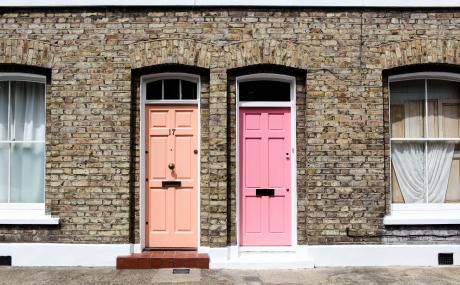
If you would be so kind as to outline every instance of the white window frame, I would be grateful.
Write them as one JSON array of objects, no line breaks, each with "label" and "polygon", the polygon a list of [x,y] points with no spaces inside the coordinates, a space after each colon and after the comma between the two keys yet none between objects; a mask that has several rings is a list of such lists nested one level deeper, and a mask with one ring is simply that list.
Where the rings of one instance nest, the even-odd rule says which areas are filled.
[{"label": "white window frame", "polygon": [[[59,218],[50,216],[45,214],[46,190],[44,194],[43,202],[39,203],[0,203],[0,224],[59,224]],[[23,73],[0,73],[0,81],[20,81],[41,83],[45,85],[45,91],[43,95],[45,96],[45,107],[46,105],[46,95],[47,91],[46,80],[46,76],[42,75]],[[46,141],[34,141],[30,143],[41,143],[45,144],[44,151],[44,161],[43,166],[44,170],[44,174],[46,177]],[[45,126],[46,124],[46,114],[45,116]],[[10,140],[1,142],[11,142]],[[10,175],[8,175],[8,179],[10,180]],[[10,116],[8,116],[8,120],[10,120]],[[19,140],[14,142],[20,142]],[[45,185],[44,185],[43,189],[45,189]],[[11,100],[9,100],[10,105]],[[45,184],[45,179],[43,183]]]},{"label": "white window frame", "polygon": [[[165,99],[159,100],[158,99],[152,100],[148,100],[147,97],[146,88],[147,84],[152,82],[166,80],[170,79],[175,80],[184,81],[188,81],[196,84],[197,88],[197,93],[198,91],[199,91],[200,77],[195,75],[186,73],[181,73],[172,72],[168,73],[154,74],[142,76],[142,82],[144,86],[143,89],[144,93],[142,94],[144,103],[147,104],[199,104],[200,97],[198,93],[196,99],[192,100],[182,100],[182,86],[183,85],[179,84],[180,95],[180,99],[164,100]],[[162,92],[164,93],[164,85],[163,88]],[[161,95],[163,99],[164,94]]]},{"label": "white window frame", "polygon": [[[139,198],[140,220],[140,243],[141,249],[145,249],[146,241],[145,239],[146,235],[145,230],[146,212],[145,189],[145,147],[145,107],[152,104],[159,105],[163,104],[170,105],[197,105],[198,115],[198,152],[199,158],[197,161],[198,166],[197,167],[198,174],[197,189],[198,193],[197,198],[198,211],[197,212],[197,231],[198,239],[197,248],[201,248],[201,158],[201,145],[202,141],[201,134],[201,106],[200,102],[201,96],[201,76],[194,74],[178,72],[168,72],[164,73],[156,73],[140,76],[140,100],[139,104],[140,112],[140,127],[139,131],[140,135],[140,173],[139,177],[140,193]],[[175,79],[191,81],[197,84],[197,100],[183,100],[179,99],[173,100],[147,100],[147,84],[151,82],[166,79]]]},{"label": "white window frame", "polygon": [[[391,138],[391,124],[389,124],[390,132],[390,190],[391,204],[390,215],[384,216],[384,225],[417,225],[440,224],[460,224],[460,203],[414,203],[410,204],[400,203],[393,203],[392,196],[392,174],[391,151],[392,142],[417,141],[424,142],[426,149],[428,142],[433,141],[460,142],[460,138]],[[391,108],[390,83],[411,80],[425,80],[425,98],[424,102],[425,114],[425,130],[428,130],[427,121],[428,123],[428,109],[427,98],[428,94],[427,85],[428,80],[440,80],[460,82],[460,74],[441,72],[419,72],[390,76],[388,79],[388,88],[389,98],[388,102],[389,110],[389,118],[391,118]]]}]

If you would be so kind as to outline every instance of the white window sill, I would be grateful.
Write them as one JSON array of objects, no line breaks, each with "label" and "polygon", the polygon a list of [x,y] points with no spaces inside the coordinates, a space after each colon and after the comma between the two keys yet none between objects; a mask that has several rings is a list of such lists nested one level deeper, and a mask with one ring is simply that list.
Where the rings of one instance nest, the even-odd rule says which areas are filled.
[{"label": "white window sill", "polygon": [[0,224],[7,225],[55,225],[59,224],[59,217],[54,217],[45,214],[45,205],[42,203],[11,203],[9,204],[0,204]]},{"label": "white window sill", "polygon": [[41,215],[37,216],[37,215],[32,216],[26,215],[20,215],[8,216],[0,215],[0,224],[7,225],[55,225],[59,224],[59,219],[58,217],[54,217],[47,215]]},{"label": "white window sill", "polygon": [[384,225],[437,225],[460,224],[460,204],[392,204],[391,215],[385,216],[383,221]]}]

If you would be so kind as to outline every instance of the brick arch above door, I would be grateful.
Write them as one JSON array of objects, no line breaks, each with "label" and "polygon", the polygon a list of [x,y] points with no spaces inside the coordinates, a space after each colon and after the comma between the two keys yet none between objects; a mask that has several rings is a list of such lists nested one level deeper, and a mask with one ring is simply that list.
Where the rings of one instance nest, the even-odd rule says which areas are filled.
[{"label": "brick arch above door", "polygon": [[210,68],[215,67],[211,62],[218,62],[211,59],[214,57],[220,57],[221,49],[211,43],[207,43],[190,39],[159,39],[161,40],[156,40],[132,43],[129,47],[129,54],[131,63],[133,69],[140,68],[147,66],[151,66],[165,64],[176,64],[194,66],[204,68]]},{"label": "brick arch above door", "polygon": [[36,40],[22,39],[0,39],[0,63],[5,64],[11,64],[26,65],[50,68],[53,66],[54,59],[53,56],[53,46],[46,42]]},{"label": "brick arch above door", "polygon": [[231,69],[254,65],[263,64],[279,65],[302,69],[306,69],[309,63],[308,57],[305,56],[309,54],[306,45],[295,41],[282,41],[266,39],[267,40],[253,40],[235,43],[231,43],[224,47],[225,51],[226,68]]}]

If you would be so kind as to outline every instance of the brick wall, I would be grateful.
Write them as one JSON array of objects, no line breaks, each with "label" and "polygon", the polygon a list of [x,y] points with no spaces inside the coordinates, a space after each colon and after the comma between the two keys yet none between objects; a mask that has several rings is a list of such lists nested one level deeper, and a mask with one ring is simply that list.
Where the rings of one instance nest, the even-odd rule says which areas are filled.
[{"label": "brick wall", "polygon": [[[132,146],[132,141],[138,142],[135,125],[138,121],[138,76],[134,71],[151,66],[186,65],[206,70],[201,103],[203,136],[202,146],[202,245],[224,246],[235,242],[234,145],[232,98],[234,92],[230,70],[263,64],[305,71],[306,75],[297,78],[297,140],[298,162],[298,239],[301,244],[328,244],[348,242],[399,242],[382,237],[386,232],[381,222],[387,207],[388,146],[387,125],[385,120],[386,96],[383,87],[382,70],[411,64],[434,63],[460,64],[460,10],[421,10],[295,9],[143,8],[122,9],[75,8],[69,9],[0,10],[0,64],[24,64],[51,69],[51,77],[47,97],[47,149],[46,204],[48,212],[61,218],[60,226],[0,226],[0,241],[123,243],[139,239],[138,226],[138,145]],[[458,232],[458,227],[436,228],[447,233]],[[405,232],[430,230],[405,228]]]}]

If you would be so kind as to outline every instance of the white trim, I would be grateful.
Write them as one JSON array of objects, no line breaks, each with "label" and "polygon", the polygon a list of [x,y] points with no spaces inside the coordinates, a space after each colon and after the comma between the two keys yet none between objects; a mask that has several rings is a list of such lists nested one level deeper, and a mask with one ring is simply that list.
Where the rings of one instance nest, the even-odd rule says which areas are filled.
[{"label": "white trim", "polygon": [[434,141],[442,141],[451,142],[449,141],[455,142],[459,142],[460,140],[460,138],[392,138],[389,140],[398,142],[398,141],[402,142],[406,141],[408,142],[412,142],[419,141],[417,142]]},{"label": "white trim", "polygon": [[59,224],[59,217],[54,217],[45,214],[45,203],[0,203],[0,224],[14,224],[18,225],[25,224],[23,225],[30,224],[53,225]]},{"label": "white trim", "polygon": [[[200,77],[201,76],[187,73],[171,72],[166,72],[168,73],[163,73],[146,75],[142,76],[143,80],[144,80],[143,84],[148,84],[148,83],[161,80],[174,79],[182,80],[192,82],[197,84],[197,93],[199,91]],[[159,104],[199,104],[200,97],[198,93],[197,94],[197,99],[193,100],[182,100],[181,85],[180,83],[179,87],[180,91],[180,99],[174,100],[163,100],[164,95],[162,93],[162,100],[146,100],[145,92],[143,97],[145,104],[152,104],[150,103]],[[162,89],[163,93],[164,93],[164,85],[162,85]]]},{"label": "white trim", "polygon": [[29,73],[6,72],[5,72],[0,72],[0,81],[25,81],[30,82],[41,83],[46,85],[46,77],[45,75],[41,75]]},{"label": "white trim", "polygon": [[239,107],[291,107],[291,102],[279,102],[261,101],[252,101],[250,102],[239,102]]},{"label": "white trim", "polygon": [[[150,104],[178,104],[197,105],[198,119],[197,117],[198,125],[198,157],[197,161],[198,165],[197,169],[198,173],[197,182],[197,189],[198,193],[197,198],[198,207],[197,216],[197,228],[198,242],[197,247],[199,247],[201,243],[201,106],[200,102],[201,96],[201,79],[200,75],[186,73],[172,72],[165,73],[161,73],[145,75],[141,76],[140,80],[141,84],[140,85],[140,176],[139,174],[140,193],[139,197],[140,201],[140,238],[139,253],[145,248],[145,166],[145,105]],[[179,79],[197,82],[197,100],[190,100],[185,102],[181,100],[170,100],[166,101],[152,100],[146,100],[146,90],[145,86],[147,83],[163,79]]]},{"label": "white trim", "polygon": [[460,245],[444,245],[432,244],[430,245],[341,245],[319,246],[308,246],[308,252],[314,261],[315,267],[346,266],[438,266],[438,253],[454,253],[454,265],[460,265]]},{"label": "white trim", "polygon": [[[8,180],[8,202],[4,203],[0,203],[0,224],[59,224],[59,218],[50,216],[45,214],[46,188],[46,179],[43,180],[43,203],[10,203],[11,181],[10,173],[11,169],[11,146],[9,151]],[[0,72],[0,81],[5,81],[9,82],[8,86],[9,105],[11,101],[11,82],[16,81],[23,81],[44,84],[44,105],[46,110],[47,98],[47,88],[46,77],[47,76],[29,73],[9,72]],[[0,141],[0,143],[6,143],[10,144],[19,143],[34,143],[43,144],[44,150],[44,158],[43,165],[44,177],[46,177],[46,129],[45,132],[45,141],[20,141],[16,140]],[[10,136],[10,124],[11,116],[10,109],[8,106],[8,139]],[[45,113],[44,123],[46,127],[46,111]]]},{"label": "white trim", "polygon": [[[0,243],[0,256],[12,256],[12,266],[115,266],[117,256],[130,255],[131,244],[82,244],[60,243]],[[141,245],[135,244],[133,249],[138,250]]]},{"label": "white trim", "polygon": [[288,7],[413,7],[417,8],[422,7],[459,7],[458,0],[407,0],[402,2],[398,0],[347,0],[343,1],[337,0],[324,0],[319,2],[310,0],[291,0],[287,1],[279,0],[255,0],[250,2],[242,0],[227,0],[223,1],[215,0],[160,0],[156,1],[146,0],[133,0],[129,1],[119,0],[101,0],[97,1],[87,0],[74,1],[68,0],[3,0],[0,7],[70,7],[93,6],[265,6]]},{"label": "white trim", "polygon": [[10,215],[6,215],[1,212],[0,219],[0,224],[3,225],[59,225],[59,217],[54,217],[47,215],[37,215],[33,213],[28,214],[20,213],[13,213]]},{"label": "white trim", "polygon": [[[443,138],[439,137],[435,138],[428,137],[416,138],[391,138],[392,131],[392,127],[390,123],[389,127],[390,137],[390,172],[389,177],[391,210],[389,215],[385,216],[383,221],[384,225],[401,225],[460,224],[460,203],[454,203],[450,204],[446,203],[435,204],[426,202],[417,204],[408,204],[393,203],[392,177],[393,169],[391,158],[391,149],[392,143],[400,143],[411,142],[424,143],[425,147],[425,164],[427,164],[427,152],[428,142],[433,141],[440,141],[450,143],[456,143],[460,142],[460,138]],[[388,91],[389,121],[391,122],[391,88],[390,82],[394,82],[412,80],[424,80],[424,87],[425,92],[424,97],[425,115],[424,124],[425,132],[428,131],[428,103],[428,81],[433,79],[438,80],[453,81],[460,82],[460,74],[444,72],[416,72],[389,76],[388,81]],[[425,179],[424,184],[426,196],[426,201],[428,201],[427,179]]]},{"label": "white trim", "polygon": [[[296,253],[280,252],[270,252],[254,254],[245,253],[240,256],[235,256],[235,246],[218,248],[200,247],[199,252],[208,253],[210,257],[210,269],[222,268],[255,269],[288,269],[337,266],[337,267],[350,266],[438,266],[438,253],[454,253],[454,265],[460,265],[460,245],[456,244],[448,245],[426,244],[424,245],[320,245],[316,246],[300,245]],[[141,244],[92,244],[58,243],[0,243],[0,256],[12,256],[12,266],[115,266],[117,256],[129,255],[131,247],[136,252],[140,252]]]},{"label": "white trim", "polygon": [[415,225],[450,224],[460,224],[460,203],[455,203],[451,204],[447,203],[425,203],[411,204],[393,203],[391,206],[391,215],[385,216],[384,221],[384,225]]},{"label": "white trim", "polygon": [[389,82],[395,82],[411,80],[429,80],[431,79],[438,80],[455,81],[460,82],[460,74],[445,72],[418,72],[414,73],[408,73],[389,76],[388,79]]},{"label": "white trim", "polygon": [[[240,107],[290,107],[291,121],[291,177],[291,246],[282,247],[287,251],[289,248],[294,249],[297,245],[297,165],[296,146],[297,146],[296,135],[296,78],[293,76],[269,73],[256,73],[253,74],[236,77],[236,124],[235,128],[236,132],[236,202],[236,226],[237,244],[238,248],[243,247],[240,244],[240,178],[239,165],[240,161],[239,140],[239,123],[239,113]],[[256,80],[265,80],[285,82],[290,83],[290,102],[239,102],[239,82],[255,81]],[[277,247],[263,247],[267,250],[275,249]]]},{"label": "white trim", "polygon": [[315,245],[311,246],[307,245],[298,245],[295,252],[272,251],[260,252],[241,252],[236,245],[222,248],[214,248],[204,247],[199,249],[199,252],[209,253],[210,258],[210,269],[243,269],[247,270],[256,269],[294,269],[320,267],[369,266],[438,266],[438,253],[454,253],[454,265],[460,265],[460,244],[450,245],[426,244],[424,245]]}]

